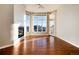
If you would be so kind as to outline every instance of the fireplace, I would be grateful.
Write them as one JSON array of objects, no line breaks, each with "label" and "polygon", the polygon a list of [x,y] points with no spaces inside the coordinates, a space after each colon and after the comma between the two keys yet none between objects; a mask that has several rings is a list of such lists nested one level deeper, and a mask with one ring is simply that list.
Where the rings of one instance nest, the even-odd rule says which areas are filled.
[{"label": "fireplace", "polygon": [[22,37],[23,35],[24,37],[24,27],[23,26],[19,26],[18,29],[18,38]]}]

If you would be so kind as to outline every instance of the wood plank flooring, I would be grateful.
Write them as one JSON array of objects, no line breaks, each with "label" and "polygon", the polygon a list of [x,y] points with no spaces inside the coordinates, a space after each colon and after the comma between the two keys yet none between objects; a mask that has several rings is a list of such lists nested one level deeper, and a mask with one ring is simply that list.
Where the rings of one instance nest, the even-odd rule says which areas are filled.
[{"label": "wood plank flooring", "polygon": [[50,36],[29,36],[31,37],[26,37],[26,39],[25,39],[19,43],[17,45],[2,49],[0,49],[0,55],[79,55],[79,48],[76,47],[60,39],[56,37]]}]

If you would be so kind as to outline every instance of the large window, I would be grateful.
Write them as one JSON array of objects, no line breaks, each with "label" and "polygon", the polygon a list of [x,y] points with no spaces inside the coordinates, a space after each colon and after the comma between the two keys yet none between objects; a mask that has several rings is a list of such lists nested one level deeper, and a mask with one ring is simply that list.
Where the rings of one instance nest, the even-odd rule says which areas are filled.
[{"label": "large window", "polygon": [[47,16],[35,16],[33,17],[34,21],[34,32],[46,32],[47,24]]},{"label": "large window", "polygon": [[26,32],[30,32],[30,16],[28,15],[26,15]]}]

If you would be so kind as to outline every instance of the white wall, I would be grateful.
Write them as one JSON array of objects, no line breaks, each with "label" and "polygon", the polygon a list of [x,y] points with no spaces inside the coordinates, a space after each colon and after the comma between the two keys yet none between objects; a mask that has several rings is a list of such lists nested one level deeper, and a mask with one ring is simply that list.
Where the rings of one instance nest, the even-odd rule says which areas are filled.
[{"label": "white wall", "polygon": [[5,5],[7,4],[3,5],[0,4],[0,47],[7,45],[12,44],[11,35],[11,28],[13,21],[13,5],[7,5],[9,4]]},{"label": "white wall", "polygon": [[25,10],[24,5],[20,4],[15,4],[14,7],[14,23],[20,23],[22,25],[20,26],[24,26],[24,20]]},{"label": "white wall", "polygon": [[79,47],[79,5],[63,5],[60,7],[59,8],[57,11],[57,15],[56,26],[56,33],[57,31],[56,36],[58,37],[65,40],[66,41],[67,41],[76,46]]},{"label": "white wall", "polygon": [[[15,4],[14,7],[14,24],[17,24],[15,25],[14,28],[14,33],[13,31],[14,34],[13,36],[14,38],[13,37],[14,41],[18,40],[16,39],[21,40],[19,39],[18,38],[18,25],[16,25],[19,24],[19,26],[23,26],[24,28],[24,15],[26,14],[24,5],[20,4]],[[16,28],[15,29],[15,27],[16,27]]]}]

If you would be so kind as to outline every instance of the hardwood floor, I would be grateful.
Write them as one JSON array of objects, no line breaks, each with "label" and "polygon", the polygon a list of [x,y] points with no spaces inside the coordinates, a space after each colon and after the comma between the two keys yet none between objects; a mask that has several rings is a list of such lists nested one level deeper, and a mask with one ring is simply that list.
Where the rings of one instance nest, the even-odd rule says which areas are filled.
[{"label": "hardwood floor", "polygon": [[48,36],[29,36],[31,37],[26,37],[26,39],[17,44],[17,45],[6,48],[0,50],[0,55],[79,55],[79,48],[76,47],[60,39],[56,37]]}]

